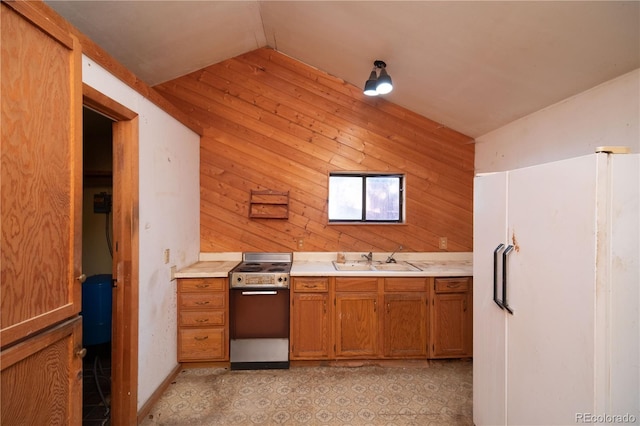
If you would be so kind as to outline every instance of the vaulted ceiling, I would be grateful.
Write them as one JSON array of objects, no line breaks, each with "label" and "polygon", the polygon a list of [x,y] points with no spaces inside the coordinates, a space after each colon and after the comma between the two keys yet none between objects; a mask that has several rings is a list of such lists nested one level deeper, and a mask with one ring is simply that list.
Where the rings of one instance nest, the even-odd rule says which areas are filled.
[{"label": "vaulted ceiling", "polygon": [[46,0],[49,5],[144,81],[152,86],[266,45],[361,88],[364,84],[376,59],[384,60],[394,83],[394,91],[385,96],[388,100],[472,137],[477,137],[537,110],[640,67],[640,1],[513,1],[254,1],[78,1]]}]

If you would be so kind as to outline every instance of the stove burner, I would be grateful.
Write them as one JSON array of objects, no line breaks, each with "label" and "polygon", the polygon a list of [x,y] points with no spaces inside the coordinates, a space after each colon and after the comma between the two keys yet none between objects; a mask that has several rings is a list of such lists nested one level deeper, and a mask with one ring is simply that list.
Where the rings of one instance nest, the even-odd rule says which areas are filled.
[{"label": "stove burner", "polygon": [[238,272],[257,272],[261,270],[262,268],[259,266],[251,266],[249,263],[248,265],[242,266],[237,269]]},{"label": "stove burner", "polygon": [[269,272],[284,272],[285,270],[285,268],[277,267],[275,268],[270,268],[266,271]]},{"label": "stove burner", "polygon": [[288,263],[283,262],[279,262],[277,263],[273,263],[270,265],[275,266],[286,266],[290,264]]},{"label": "stove burner", "polygon": [[247,262],[249,263],[245,263],[241,266],[261,266],[261,264],[256,262]]}]

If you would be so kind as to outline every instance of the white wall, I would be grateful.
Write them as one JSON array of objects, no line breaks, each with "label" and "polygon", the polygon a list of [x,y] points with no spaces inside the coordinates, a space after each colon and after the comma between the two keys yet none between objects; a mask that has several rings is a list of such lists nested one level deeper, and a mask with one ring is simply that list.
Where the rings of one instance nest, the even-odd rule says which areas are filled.
[{"label": "white wall", "polygon": [[[83,82],[139,114],[139,313],[138,410],[177,365],[177,343],[176,282],[170,280],[170,266],[176,265],[179,269],[197,261],[199,252],[199,136],[166,113],[88,58],[83,55]],[[171,259],[167,265],[163,260],[164,249],[170,249]]]},{"label": "white wall", "polygon": [[594,153],[596,147],[605,145],[628,146],[635,152],[640,152],[640,133],[639,128],[640,106],[640,68],[631,72],[527,116],[480,137],[476,138],[475,157],[475,165],[476,173],[501,171]]}]

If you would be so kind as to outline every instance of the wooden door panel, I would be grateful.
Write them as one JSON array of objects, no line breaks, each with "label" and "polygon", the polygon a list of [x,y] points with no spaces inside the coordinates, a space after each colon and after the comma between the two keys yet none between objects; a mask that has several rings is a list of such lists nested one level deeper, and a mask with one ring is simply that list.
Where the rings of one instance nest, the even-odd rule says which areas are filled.
[{"label": "wooden door panel", "polygon": [[378,327],[377,294],[363,293],[343,293],[336,295],[336,357],[343,357],[366,358],[379,356],[378,347]]},{"label": "wooden door panel", "polygon": [[330,309],[329,297],[327,293],[295,293],[293,296],[291,323],[291,355],[293,359],[325,359],[329,357],[329,343],[331,339],[330,330],[329,308]]},{"label": "wooden door panel", "polygon": [[82,343],[81,318],[77,317],[16,345],[0,353],[1,377],[0,384],[0,424],[7,425],[17,424],[30,425],[80,425],[82,421],[82,364],[81,353]]},{"label": "wooden door panel", "polygon": [[425,293],[402,293],[400,294],[386,294],[384,310],[384,355],[388,357],[427,357],[427,309]]},{"label": "wooden door panel", "polygon": [[2,249],[1,253],[0,290],[2,297],[0,313],[0,339],[4,347],[80,312],[80,284],[75,278],[80,275],[81,187],[82,144],[81,129],[81,53],[76,39],[40,16],[27,1],[7,4],[3,2],[1,8],[2,101],[1,105],[2,135],[0,172]]}]

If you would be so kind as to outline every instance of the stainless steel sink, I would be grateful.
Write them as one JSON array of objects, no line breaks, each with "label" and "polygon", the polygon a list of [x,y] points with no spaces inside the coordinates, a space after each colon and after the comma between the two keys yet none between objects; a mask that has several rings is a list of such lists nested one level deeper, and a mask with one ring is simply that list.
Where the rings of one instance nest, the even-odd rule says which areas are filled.
[{"label": "stainless steel sink", "polygon": [[372,262],[364,261],[350,261],[343,263],[338,263],[333,261],[334,268],[338,271],[420,271],[422,270],[406,262],[388,263],[377,261]]}]

